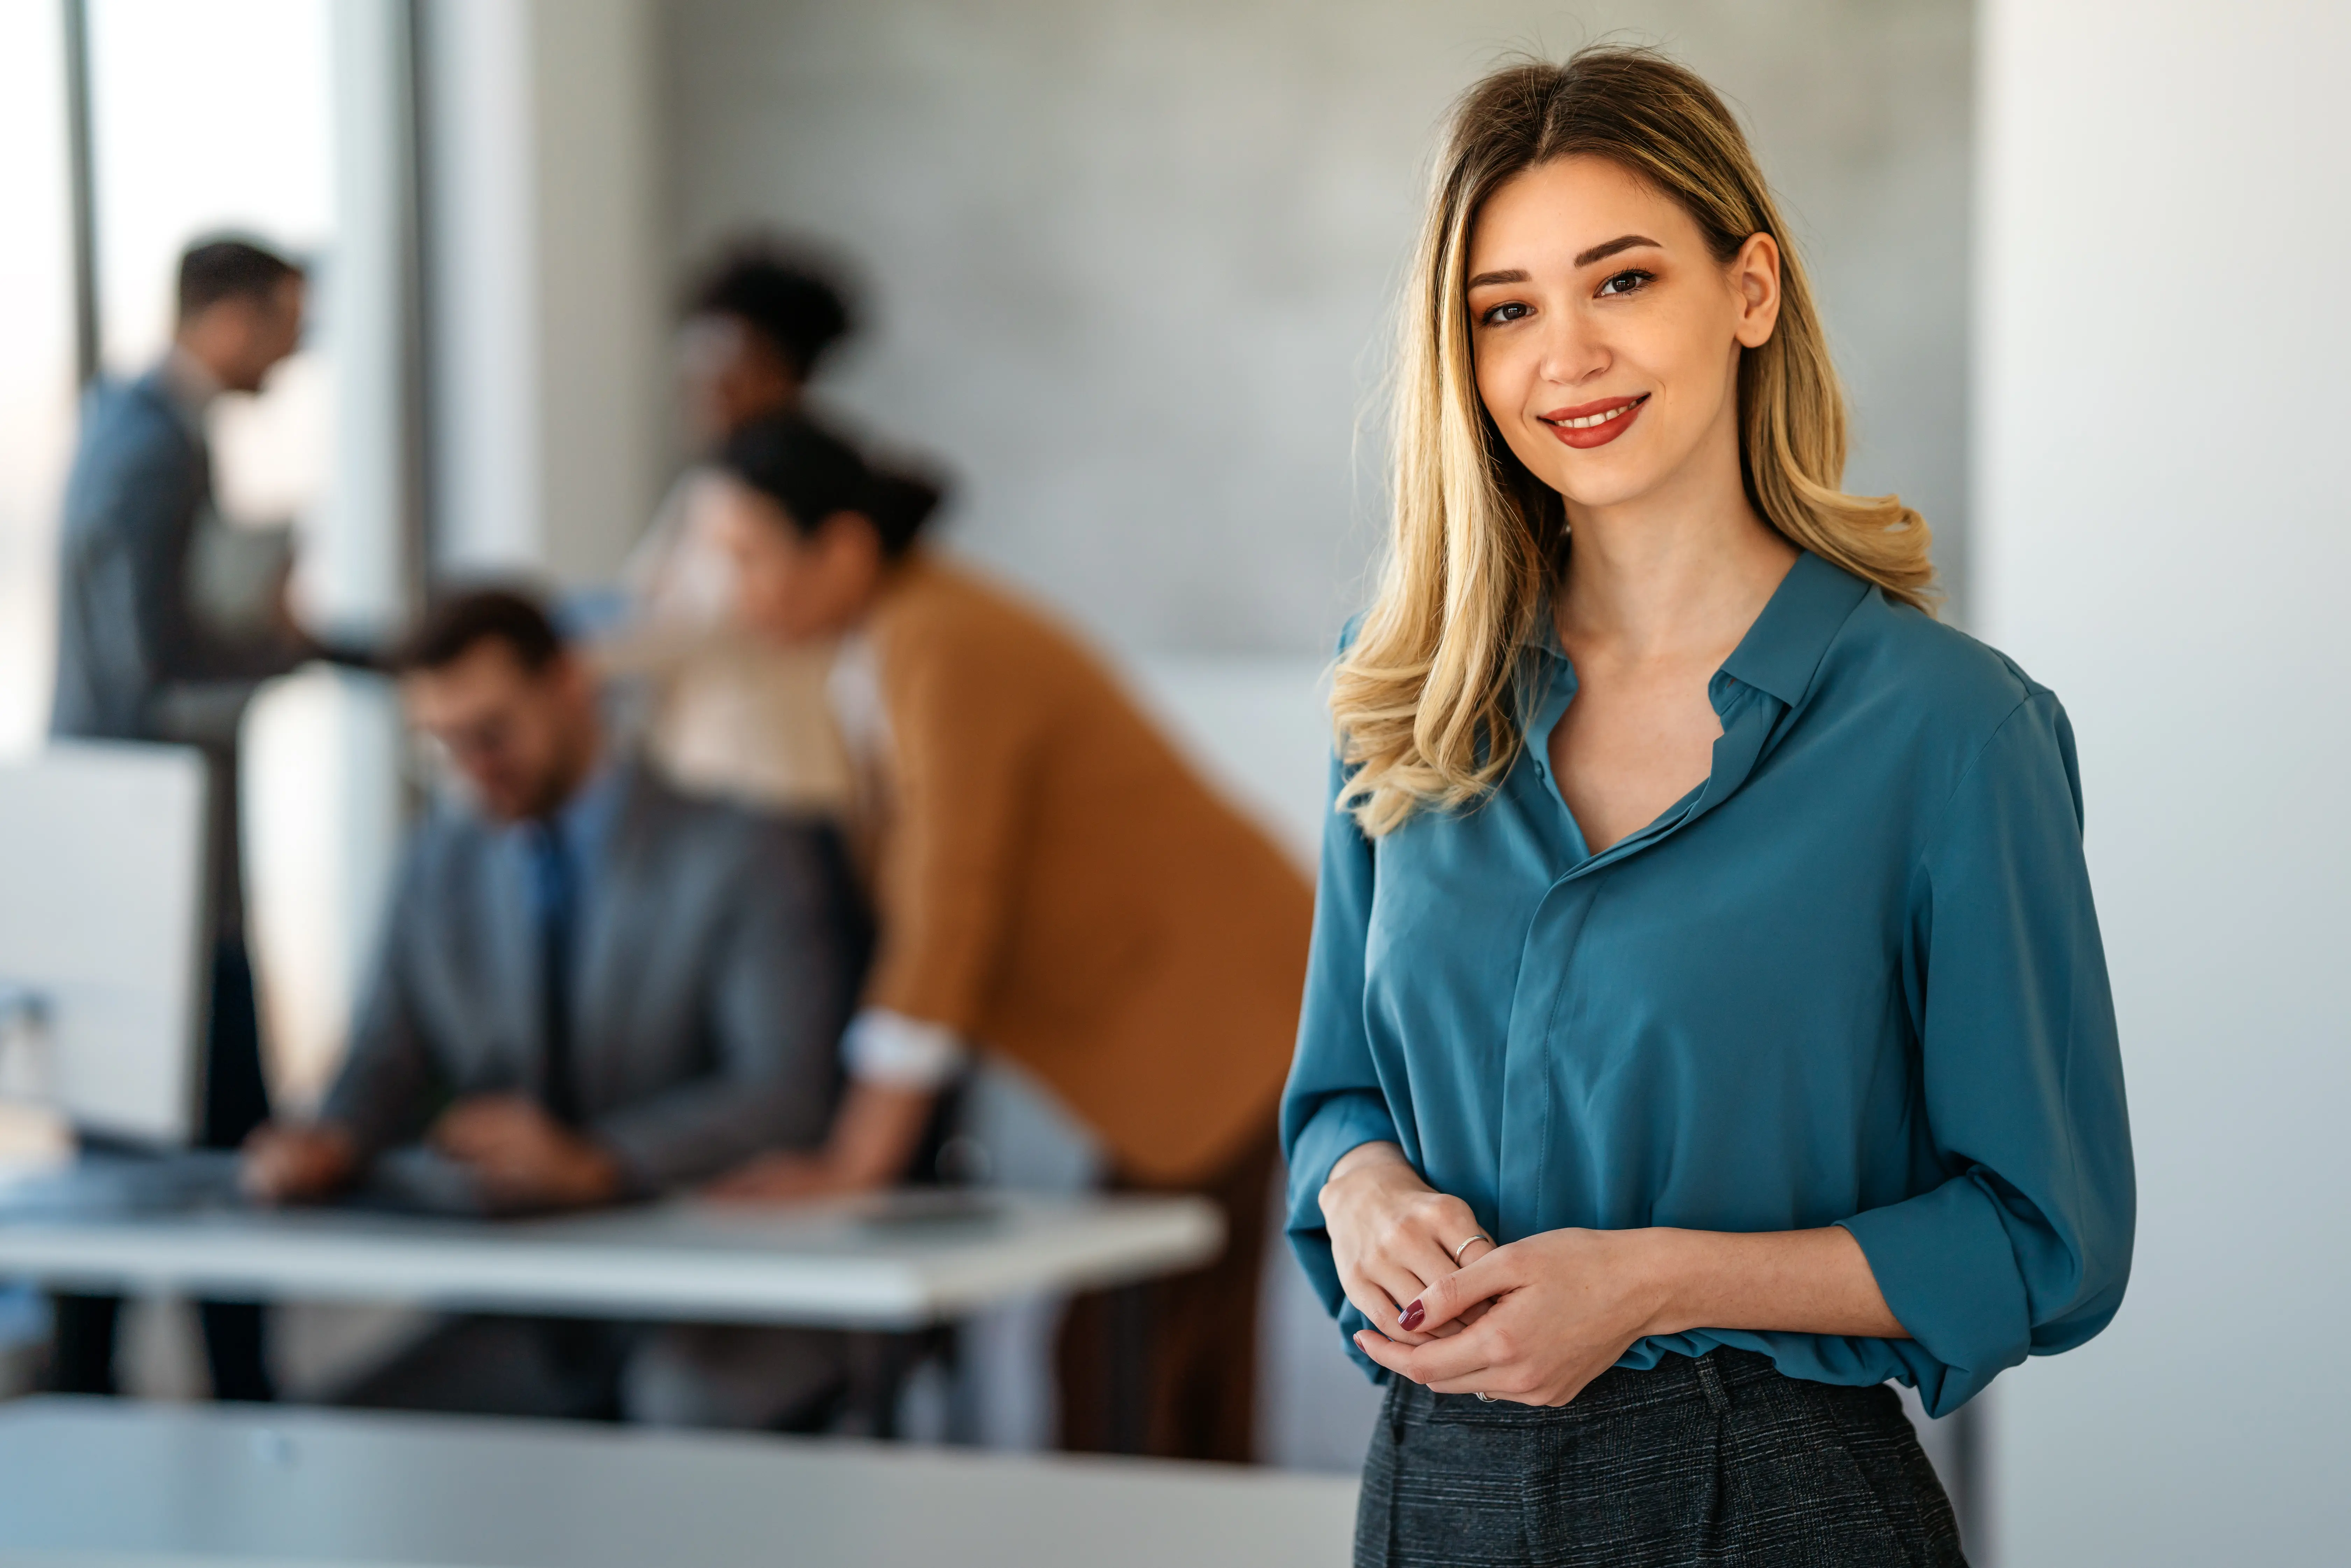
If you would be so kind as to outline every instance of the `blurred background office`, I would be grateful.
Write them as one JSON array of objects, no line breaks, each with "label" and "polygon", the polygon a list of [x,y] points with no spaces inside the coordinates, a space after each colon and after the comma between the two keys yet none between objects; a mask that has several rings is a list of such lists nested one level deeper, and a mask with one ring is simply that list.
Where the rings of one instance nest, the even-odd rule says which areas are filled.
[{"label": "blurred background office", "polygon": [[[681,294],[740,235],[781,234],[852,269],[861,321],[810,383],[813,402],[939,456],[957,479],[941,543],[1044,602],[1108,653],[1214,779],[1304,862],[1322,804],[1319,671],[1378,538],[1382,341],[1430,139],[1447,99],[1507,47],[1556,54],[1605,35],[1660,41],[1731,96],[1800,229],[1858,416],[1848,488],[1899,491],[1935,524],[1953,616],[2062,693],[2076,723],[2141,1162],[2142,1228],[2133,1289],[2113,1329],[2081,1353],[2006,1375],[1943,1455],[1963,1478],[1978,1562],[2317,1561],[2351,1521],[2337,1478],[2351,1448],[2327,1401],[2350,1354],[2325,1312],[2346,1277],[2345,1007],[2325,979],[2350,934],[2351,846],[2332,800],[2347,758],[2325,716],[2343,669],[2333,596],[2351,557],[2338,463],[2347,333],[2308,274],[2345,246],[2340,74],[2351,62],[2351,18],[2302,0],[2219,7],[2089,0],[1518,0],[1461,5],[684,0],[0,0],[0,747],[37,745],[51,694],[57,519],[80,385],[152,363],[169,336],[172,267],[193,235],[231,227],[267,236],[309,267],[315,327],[263,394],[212,414],[221,509],[234,524],[296,521],[298,607],[315,628],[363,640],[401,624],[436,580],[522,572],[582,598],[611,588],[696,444],[674,364]],[[312,1103],[334,1075],[415,789],[386,687],[315,665],[268,689],[245,719],[251,921],[268,1076],[281,1104]],[[1259,1452],[1273,1463],[1351,1470],[1373,1406],[1284,1258],[1268,1269]],[[1015,1448],[1050,1442],[1049,1302],[978,1323],[963,1435]],[[1037,1086],[998,1071],[971,1097],[999,1181],[1073,1187],[1100,1175],[1101,1154]],[[291,1313],[275,1354],[295,1390],[401,1328],[360,1312]],[[130,1382],[152,1393],[199,1387],[185,1314],[148,1310],[133,1322]]]}]

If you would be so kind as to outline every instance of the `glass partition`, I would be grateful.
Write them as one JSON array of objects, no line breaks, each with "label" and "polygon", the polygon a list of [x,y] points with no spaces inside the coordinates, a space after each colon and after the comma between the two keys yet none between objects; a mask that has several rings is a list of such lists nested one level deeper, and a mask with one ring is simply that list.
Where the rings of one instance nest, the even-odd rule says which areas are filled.
[{"label": "glass partition", "polygon": [[[171,343],[178,257],[193,239],[228,232],[254,238],[300,261],[310,274],[308,328],[302,350],[277,369],[261,395],[219,399],[209,416],[217,507],[230,527],[292,528],[297,551],[296,611],[315,612],[329,532],[359,514],[336,501],[338,326],[330,308],[351,296],[337,287],[338,152],[336,0],[86,0],[100,361],[108,377],[137,376],[156,361]],[[273,1081],[287,1099],[305,1101],[330,1070],[347,1025],[352,965],[378,890],[353,886],[353,865],[377,866],[391,823],[352,805],[389,798],[390,783],[361,775],[391,768],[381,692],[316,668],[266,687],[246,718],[243,786],[249,925]]]},{"label": "glass partition", "polygon": [[74,268],[63,10],[55,0],[0,0],[0,207],[7,240],[0,248],[0,750],[16,751],[35,745],[47,726],[52,660],[54,536],[58,497],[70,452],[75,402]]}]

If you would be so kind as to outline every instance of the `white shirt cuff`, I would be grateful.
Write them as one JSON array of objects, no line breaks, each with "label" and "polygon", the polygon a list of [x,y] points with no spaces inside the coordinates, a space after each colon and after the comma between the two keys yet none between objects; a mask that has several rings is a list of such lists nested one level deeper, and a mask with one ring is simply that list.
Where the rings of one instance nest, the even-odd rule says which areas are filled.
[{"label": "white shirt cuff", "polygon": [[969,1052],[952,1029],[881,1009],[866,1009],[855,1016],[842,1038],[842,1052],[846,1069],[852,1079],[906,1089],[938,1089],[959,1072]]}]

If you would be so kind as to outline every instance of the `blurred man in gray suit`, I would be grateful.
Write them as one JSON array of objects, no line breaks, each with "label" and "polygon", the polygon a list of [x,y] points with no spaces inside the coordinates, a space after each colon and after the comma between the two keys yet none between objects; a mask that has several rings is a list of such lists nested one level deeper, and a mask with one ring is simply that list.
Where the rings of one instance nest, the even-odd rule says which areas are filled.
[{"label": "blurred man in gray suit", "polygon": [[[837,1092],[837,1040],[853,1005],[865,942],[844,860],[828,831],[678,795],[647,767],[607,746],[591,671],[527,597],[482,591],[439,606],[398,658],[406,710],[470,788],[471,805],[439,813],[414,835],[347,1060],[315,1123],[264,1126],[246,1145],[246,1186],[265,1201],[320,1197],[353,1182],[433,1171],[468,1205],[493,1211],[584,1207],[657,1195],[702,1180],[762,1148],[812,1147],[822,1140]],[[355,1404],[545,1416],[632,1416],[706,1424],[790,1426],[821,1405],[840,1380],[839,1344],[828,1336],[776,1330],[650,1330],[555,1320],[471,1316],[447,1323],[351,1390]]]},{"label": "blurred man in gray suit", "polygon": [[[274,581],[258,585],[259,613],[226,619],[197,590],[199,555],[220,536],[204,424],[207,409],[223,393],[254,393],[298,344],[304,308],[304,274],[283,257],[245,241],[217,240],[192,246],[180,262],[175,340],[162,361],[134,381],[96,387],[84,406],[78,445],[67,485],[61,533],[56,685],[50,733],[57,737],[187,743],[201,747],[208,764],[212,992],[201,1134],[211,1147],[235,1147],[267,1114],[252,974],[246,954],[237,825],[237,730],[246,699],[260,681],[285,673],[320,652],[283,613],[283,561]],[[67,1393],[113,1393],[114,1298],[58,1297],[50,1385]],[[207,1302],[202,1311],[214,1392],[222,1398],[269,1398],[258,1307]]]}]

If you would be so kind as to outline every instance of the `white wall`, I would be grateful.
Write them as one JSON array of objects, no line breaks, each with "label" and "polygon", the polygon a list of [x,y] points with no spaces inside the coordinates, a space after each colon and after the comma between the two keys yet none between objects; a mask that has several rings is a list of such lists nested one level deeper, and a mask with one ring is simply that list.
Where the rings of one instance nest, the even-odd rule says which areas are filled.
[{"label": "white wall", "polygon": [[528,0],[426,0],[423,13],[423,139],[431,456],[435,565],[467,570],[510,567],[538,559],[543,549],[540,414],[535,371],[539,329],[533,283],[537,264]]},{"label": "white wall", "polygon": [[333,336],[333,483],[306,561],[312,612],[329,622],[381,630],[402,615],[402,527],[406,488],[404,421],[404,184],[407,173],[404,113],[405,18],[392,0],[340,0],[329,13],[334,248],[319,284],[319,314]]},{"label": "white wall", "polygon": [[1855,484],[1904,491],[1956,537],[1965,514],[1965,277],[1970,8],[1966,0],[1582,0],[1102,3],[1098,0],[674,0],[664,8],[673,266],[686,267],[742,225],[769,225],[835,243],[871,271],[872,329],[827,389],[883,433],[946,458],[962,483],[950,529],[959,546],[1039,591],[1109,643],[1150,651],[1322,653],[1361,595],[1361,571],[1381,524],[1381,444],[1359,416],[1378,376],[1392,288],[1417,216],[1424,162],[1447,100],[1512,47],[1558,53],[1604,35],[1666,42],[1740,102],[1813,261],[1862,417]]},{"label": "white wall", "polygon": [[656,74],[649,0],[425,0],[425,193],[438,562],[456,571],[541,570],[573,584],[607,579],[645,525],[664,480],[665,306],[653,176],[661,136],[653,97]]},{"label": "white wall", "polygon": [[606,579],[645,528],[666,476],[667,293],[654,185],[662,137],[654,94],[658,73],[652,8],[646,0],[534,0],[532,36],[536,67],[538,267],[544,524],[549,564],[568,581]]},{"label": "white wall", "polygon": [[2065,699],[2080,739],[2094,872],[2121,1020],[2139,1169],[2139,1249],[2129,1294],[2111,1329],[2083,1350],[2003,1378],[1995,1431],[2005,1565],[2339,1563],[2351,1525],[2351,1432],[2341,1412],[2351,1359],[2342,1319],[2351,1272],[2351,1018],[2341,980],[2351,939],[2351,837],[2343,812],[2351,747],[2337,715],[2350,666],[2341,595],[2351,569],[2350,329],[2336,275],[2351,244],[2350,9],[2293,0],[1990,0],[1982,26],[1977,626]]}]

